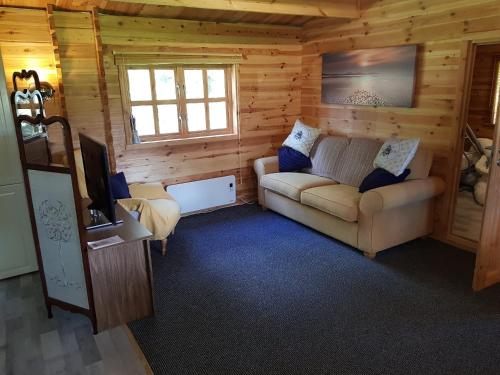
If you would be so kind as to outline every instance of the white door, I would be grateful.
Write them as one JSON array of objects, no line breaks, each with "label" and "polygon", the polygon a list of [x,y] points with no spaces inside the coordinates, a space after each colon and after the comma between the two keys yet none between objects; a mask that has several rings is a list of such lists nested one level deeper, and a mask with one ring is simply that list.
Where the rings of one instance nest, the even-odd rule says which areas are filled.
[{"label": "white door", "polygon": [[0,186],[0,279],[1,279],[38,270],[35,252],[30,219],[24,185],[22,184],[15,184],[13,185]]},{"label": "white door", "polygon": [[0,186],[21,183],[23,182],[22,171],[15,132],[14,123],[9,100],[3,67],[2,63],[0,58],[0,164]]},{"label": "white door", "polygon": [[31,225],[23,179],[21,165],[13,120],[2,62],[0,57],[0,279],[14,276],[34,271],[38,269]]}]

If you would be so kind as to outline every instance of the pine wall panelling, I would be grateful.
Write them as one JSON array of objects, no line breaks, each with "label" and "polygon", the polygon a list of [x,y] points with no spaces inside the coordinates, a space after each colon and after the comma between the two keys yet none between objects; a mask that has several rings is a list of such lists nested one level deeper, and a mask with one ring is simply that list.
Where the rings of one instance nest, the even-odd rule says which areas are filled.
[{"label": "pine wall panelling", "polygon": [[[0,8],[0,51],[2,55],[9,93],[13,90],[12,81],[12,72],[24,69],[36,69],[39,74],[41,81],[48,81],[57,91],[58,83],[58,78],[54,58],[46,13],[44,10],[21,9],[15,8]],[[60,103],[58,90],[55,97],[52,101],[46,103],[46,108],[47,114],[51,115],[60,114]]]},{"label": "pine wall panelling", "polygon": [[[460,114],[465,60],[468,40],[500,40],[500,0],[482,0],[468,1],[444,0],[385,0],[379,1],[361,0],[361,19],[347,22],[313,21],[304,27],[304,33],[301,112],[305,121],[321,127],[330,133],[351,136],[366,136],[383,139],[393,136],[404,137],[420,137],[423,145],[434,150],[435,158],[432,173],[441,176],[450,184],[453,177],[453,167],[458,154],[455,149],[459,129],[458,118]],[[414,108],[381,108],[329,105],[321,103],[321,54],[330,52],[400,45],[418,44],[417,72]],[[438,203],[436,237],[447,240],[451,185]]]},{"label": "pine wall panelling", "polygon": [[64,94],[64,101],[67,112],[68,119],[72,127],[72,134],[76,145],[78,145],[78,133],[83,132],[103,142],[106,142],[106,134],[102,103],[100,94],[98,62],[96,51],[96,41],[92,19],[92,12],[73,12],[53,11],[54,37],[53,36],[54,49],[59,58]]},{"label": "pine wall panelling", "polygon": [[[300,29],[296,28],[237,24],[230,25],[210,23],[99,15],[103,54],[117,170],[123,170],[130,181],[162,181],[165,185],[232,174],[236,175],[238,197],[244,200],[253,200],[256,194],[256,182],[252,167],[254,159],[274,154],[300,113],[300,101],[301,47],[299,43]],[[131,146],[126,144],[124,127],[129,125],[124,122],[118,72],[113,52],[133,51],[148,52],[242,54],[244,59],[238,67],[239,139],[233,139],[175,145],[164,144]]]}]

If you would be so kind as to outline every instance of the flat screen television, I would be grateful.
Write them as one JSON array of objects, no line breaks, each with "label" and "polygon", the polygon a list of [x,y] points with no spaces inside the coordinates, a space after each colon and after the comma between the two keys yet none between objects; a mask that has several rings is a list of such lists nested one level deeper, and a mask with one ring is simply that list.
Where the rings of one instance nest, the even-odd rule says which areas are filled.
[{"label": "flat screen television", "polygon": [[87,230],[88,229],[114,224],[115,225],[119,223],[116,218],[115,209],[115,202],[113,197],[111,188],[107,146],[84,134],[79,133],[79,137],[82,156],[85,173],[86,184],[89,197],[92,201],[91,205],[88,207],[89,211],[85,218]]}]

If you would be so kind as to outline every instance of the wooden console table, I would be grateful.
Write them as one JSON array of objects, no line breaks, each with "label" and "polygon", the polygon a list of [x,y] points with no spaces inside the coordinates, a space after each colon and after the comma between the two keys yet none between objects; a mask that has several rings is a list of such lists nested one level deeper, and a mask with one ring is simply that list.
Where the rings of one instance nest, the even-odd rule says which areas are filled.
[{"label": "wooden console table", "polygon": [[116,204],[116,213],[118,218],[123,220],[123,224],[85,231],[85,243],[89,241],[95,241],[119,235],[125,242],[94,250],[87,247],[93,297],[98,331],[104,330],[154,314],[154,306],[151,261],[149,244],[150,232],[137,221],[124,209]]}]

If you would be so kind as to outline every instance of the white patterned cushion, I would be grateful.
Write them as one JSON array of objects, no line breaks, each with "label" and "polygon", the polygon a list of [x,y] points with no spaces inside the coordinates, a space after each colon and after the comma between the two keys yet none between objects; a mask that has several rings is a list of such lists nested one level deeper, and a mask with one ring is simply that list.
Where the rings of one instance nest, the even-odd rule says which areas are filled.
[{"label": "white patterned cushion", "polygon": [[401,175],[413,159],[417,150],[420,140],[418,139],[410,139],[404,140],[390,139],[385,142],[379,152],[374,161],[374,167],[378,167],[384,169],[397,176]]},{"label": "white patterned cushion", "polygon": [[283,143],[283,146],[287,146],[305,155],[305,156],[309,156],[310,151],[319,135],[321,134],[321,129],[309,127],[297,119],[291,133],[285,140]]}]

